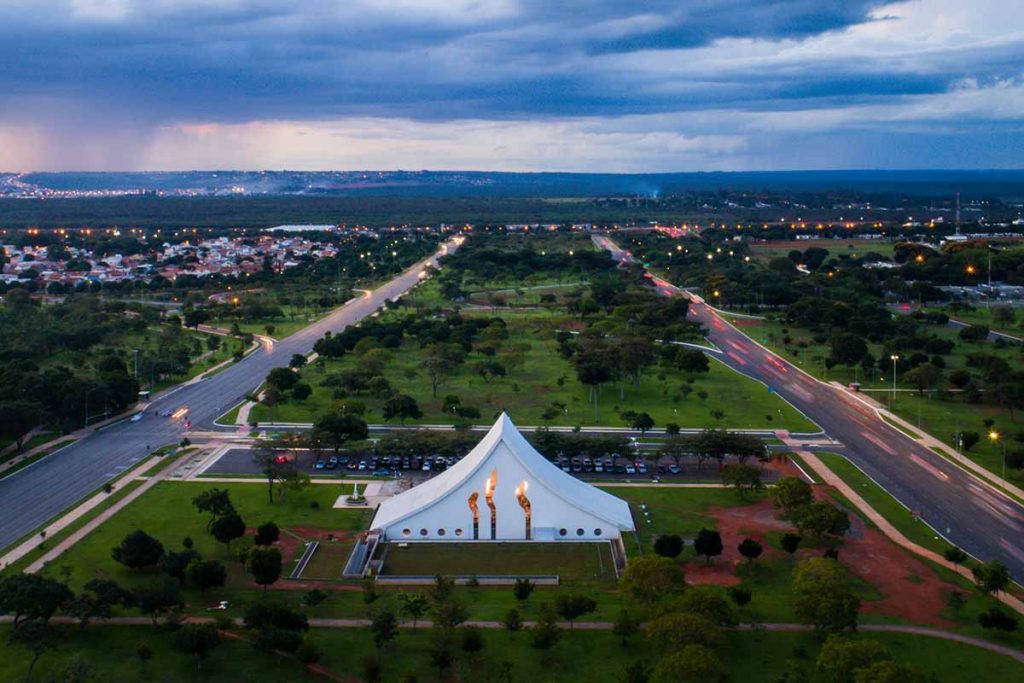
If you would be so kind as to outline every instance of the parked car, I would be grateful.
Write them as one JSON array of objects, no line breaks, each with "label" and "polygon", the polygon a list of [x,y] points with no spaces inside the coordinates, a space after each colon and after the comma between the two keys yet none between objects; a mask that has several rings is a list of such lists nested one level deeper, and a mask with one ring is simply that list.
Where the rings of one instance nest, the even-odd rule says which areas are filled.
[{"label": "parked car", "polygon": [[324,469],[326,465],[324,461],[322,460],[317,460],[314,466],[314,469],[319,470],[320,470]]},{"label": "parked car", "polygon": [[678,465],[671,465],[668,469],[669,473],[676,475],[680,474],[682,470],[681,469]]},{"label": "parked car", "polygon": [[597,473],[603,473],[605,469],[603,465],[600,461],[596,461],[596,462],[594,466],[594,471]]},{"label": "parked car", "polygon": [[359,472],[360,471],[366,471],[368,468],[367,463],[365,460],[361,460],[358,464],[357,468]]},{"label": "parked car", "polygon": [[647,474],[648,470],[646,464],[642,462],[638,462],[636,465],[636,471],[640,474]]},{"label": "parked car", "polygon": [[635,466],[631,464],[625,466],[625,474],[629,475],[633,475],[637,473],[637,470]]},{"label": "parked car", "polygon": [[432,468],[432,463],[428,460],[423,463],[422,468],[421,468],[423,472],[430,472]]}]

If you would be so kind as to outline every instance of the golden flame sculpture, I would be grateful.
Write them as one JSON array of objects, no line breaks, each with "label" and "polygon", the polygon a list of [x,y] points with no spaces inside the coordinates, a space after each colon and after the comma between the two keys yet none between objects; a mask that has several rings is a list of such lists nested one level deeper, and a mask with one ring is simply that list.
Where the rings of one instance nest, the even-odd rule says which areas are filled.
[{"label": "golden flame sculpture", "polygon": [[515,495],[518,502],[523,510],[525,519],[525,538],[530,541],[532,537],[532,523],[531,504],[529,500],[525,495],[528,488],[528,483],[524,480],[515,490]]},{"label": "golden flame sculpture", "polygon": [[496,507],[493,499],[493,495],[497,480],[497,472],[495,468],[485,483],[485,498],[491,514],[490,520],[491,532],[491,540],[496,540]]},{"label": "golden flame sculpture", "polygon": [[473,539],[478,541],[479,535],[479,515],[478,500],[479,494],[475,491],[469,496],[468,503],[473,515]]}]

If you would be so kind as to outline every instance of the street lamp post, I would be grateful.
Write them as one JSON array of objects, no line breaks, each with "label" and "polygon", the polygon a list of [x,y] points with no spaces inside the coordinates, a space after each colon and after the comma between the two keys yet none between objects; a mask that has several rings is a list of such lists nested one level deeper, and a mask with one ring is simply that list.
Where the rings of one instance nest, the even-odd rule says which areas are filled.
[{"label": "street lamp post", "polygon": [[893,371],[892,394],[892,398],[890,406],[890,410],[894,405],[896,393],[896,383],[897,361],[899,360],[899,356],[896,354],[892,354],[890,357],[893,363]]},{"label": "street lamp post", "polygon": [[1005,444],[1000,439],[1000,433],[996,430],[991,430],[988,435],[990,440],[994,443],[999,443],[1001,451],[1002,469],[1002,478],[1006,480],[1006,471]]},{"label": "street lamp post", "polygon": [[88,426],[89,410],[89,397],[91,394],[99,389],[99,387],[94,387],[87,390],[85,398],[85,404],[84,427],[87,428]]}]

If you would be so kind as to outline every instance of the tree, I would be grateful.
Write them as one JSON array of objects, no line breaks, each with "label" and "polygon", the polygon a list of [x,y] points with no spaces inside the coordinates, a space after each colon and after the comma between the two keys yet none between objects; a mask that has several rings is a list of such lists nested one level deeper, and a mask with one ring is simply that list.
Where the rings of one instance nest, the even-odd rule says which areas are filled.
[{"label": "tree", "polygon": [[393,612],[385,609],[381,609],[374,612],[371,618],[370,630],[373,635],[378,661],[384,647],[399,634],[398,627],[398,621]]},{"label": "tree", "polygon": [[279,539],[280,533],[280,529],[274,522],[270,521],[263,524],[257,528],[254,540],[254,544],[262,546],[268,546],[274,544]]},{"label": "tree", "polygon": [[837,634],[833,634],[828,636],[819,653],[816,664],[817,670],[831,683],[853,683],[857,670],[877,662],[891,659],[892,655],[888,648],[880,642],[871,640],[852,640]]},{"label": "tree", "polygon": [[6,401],[0,403],[0,435],[14,441],[18,452],[22,451],[25,438],[30,430],[37,425],[40,414],[39,405],[25,401]]},{"label": "tree", "polygon": [[968,554],[958,547],[952,547],[946,549],[944,552],[944,556],[946,560],[956,565],[960,565],[968,559]]},{"label": "tree", "polygon": [[172,552],[164,556],[161,565],[162,570],[167,574],[177,579],[179,583],[184,584],[186,577],[186,570],[190,563],[201,558],[200,554],[196,551],[191,549],[186,549],[180,552]]},{"label": "tree", "polygon": [[541,607],[539,615],[536,623],[530,630],[531,636],[531,645],[535,648],[543,650],[549,650],[557,643],[561,636],[561,630],[558,626],[555,618],[555,614],[550,605],[545,603]]},{"label": "tree", "polygon": [[262,445],[253,450],[253,459],[267,480],[268,486],[268,503],[273,504],[273,491],[274,483],[288,479],[297,471],[293,463],[280,455],[276,449],[266,445]]},{"label": "tree", "polygon": [[235,512],[235,508],[231,502],[229,492],[225,489],[214,488],[203,492],[193,498],[192,502],[194,507],[200,512],[204,512],[210,515],[207,525],[207,531],[210,531],[213,522],[219,517]]},{"label": "tree", "polygon": [[760,469],[743,463],[727,464],[723,469],[721,475],[723,484],[733,487],[737,492],[741,498],[745,498],[749,492],[759,490],[763,487]]},{"label": "tree", "polygon": [[720,555],[723,550],[722,538],[717,530],[701,529],[698,533],[694,541],[694,548],[697,555],[705,556],[706,563],[710,563],[711,557]]},{"label": "tree", "polygon": [[684,541],[679,535],[671,534],[662,534],[657,537],[654,542],[654,552],[660,556],[670,558],[675,558],[680,555],[684,547]]},{"label": "tree", "polygon": [[493,377],[506,377],[507,371],[504,365],[497,361],[491,360],[484,360],[476,362],[472,366],[472,371],[483,379],[488,384]]},{"label": "tree", "polygon": [[312,392],[312,388],[308,383],[302,382],[298,382],[292,387],[291,394],[294,399],[298,401],[303,401],[310,396]]},{"label": "tree", "polygon": [[904,380],[912,384],[917,390],[920,396],[927,390],[933,390],[937,388],[942,378],[942,371],[932,363],[924,363],[904,373]]},{"label": "tree", "polygon": [[262,585],[265,592],[269,585],[274,583],[280,578],[282,571],[282,557],[280,552],[277,548],[255,547],[249,552],[248,563],[248,568],[256,583]]},{"label": "tree", "polygon": [[517,601],[521,603],[525,603],[533,592],[535,588],[535,584],[528,579],[518,577],[513,585],[513,593]]},{"label": "tree", "polygon": [[573,630],[575,620],[582,616],[589,614],[596,610],[597,604],[595,600],[588,596],[577,594],[563,595],[557,596],[555,603],[555,609],[557,614],[570,623],[570,630]]},{"label": "tree", "polygon": [[412,620],[414,628],[419,620],[427,611],[429,604],[427,596],[422,593],[410,593],[402,592],[398,597],[400,605],[401,613]]},{"label": "tree", "polygon": [[960,447],[965,451],[969,451],[979,442],[980,438],[979,433],[972,431],[961,431],[958,436],[958,439],[960,443]]},{"label": "tree", "polygon": [[512,607],[506,614],[503,620],[503,624],[505,628],[511,635],[522,629],[523,625],[523,621],[518,610]]},{"label": "tree", "polygon": [[780,538],[780,544],[782,547],[788,554],[793,555],[799,547],[802,541],[802,536],[798,534],[787,532]]},{"label": "tree", "polygon": [[710,368],[710,363],[707,357],[703,352],[693,349],[681,348],[677,348],[674,357],[676,367],[681,371],[690,375],[709,372]]},{"label": "tree", "polygon": [[653,670],[643,660],[637,660],[627,666],[625,670],[623,679],[624,683],[649,683],[650,678]]},{"label": "tree", "polygon": [[176,649],[195,658],[197,669],[200,669],[203,661],[220,643],[220,636],[215,623],[187,623],[182,626],[174,633],[173,644]]},{"label": "tree", "polygon": [[390,420],[394,418],[399,418],[402,424],[408,419],[417,419],[422,417],[422,412],[414,398],[404,394],[397,394],[387,399],[384,404],[383,409],[383,416],[385,420]]},{"label": "tree", "polygon": [[156,566],[162,559],[165,553],[163,545],[157,540],[141,530],[135,530],[127,535],[118,546],[112,549],[111,554],[114,560],[127,567],[134,569]]},{"label": "tree", "polygon": [[681,683],[685,682],[702,683],[721,680],[725,677],[726,669],[720,658],[711,649],[694,643],[664,657],[655,667],[651,676],[650,683]]},{"label": "tree", "polygon": [[54,613],[68,603],[74,596],[70,589],[64,584],[54,579],[36,574],[14,573],[0,580],[0,613],[14,615],[14,628],[18,629],[23,619],[47,622]]},{"label": "tree", "polygon": [[712,585],[697,585],[689,588],[680,596],[674,599],[662,610],[666,612],[671,611],[702,616],[718,626],[735,626],[738,622],[738,618],[734,608],[724,596],[720,588]]},{"label": "tree", "polygon": [[854,683],[925,683],[934,679],[924,675],[923,673],[907,664],[890,660],[879,661],[857,670],[854,677]]},{"label": "tree", "polygon": [[794,571],[793,584],[794,595],[793,606],[797,617],[804,623],[811,624],[820,636],[850,628],[856,627],[861,600],[852,592],[848,575],[844,565],[826,558],[810,558],[799,563]]},{"label": "tree", "polygon": [[738,607],[742,607],[750,603],[752,596],[750,589],[740,586],[731,586],[726,591],[733,603]]},{"label": "tree", "polygon": [[232,512],[221,517],[216,518],[211,526],[210,531],[217,541],[226,545],[227,550],[230,552],[230,542],[243,536],[245,532],[245,525],[240,515],[234,512]]},{"label": "tree", "polygon": [[439,678],[443,678],[445,671],[450,668],[454,660],[455,653],[451,635],[448,631],[442,630],[436,630],[433,635],[429,646],[427,652],[432,665],[437,668]]},{"label": "tree", "polygon": [[588,343],[579,347],[575,356],[574,360],[578,381],[590,388],[590,396],[594,405],[595,421],[599,420],[598,397],[598,388],[611,379],[610,364],[606,348],[600,344]]},{"label": "tree", "polygon": [[188,583],[203,591],[211,588],[224,586],[226,580],[226,568],[221,562],[214,560],[203,560],[195,559],[188,565],[186,573]]},{"label": "tree", "polygon": [[752,562],[762,554],[763,548],[759,542],[751,538],[746,538],[738,545],[738,550],[742,556],[746,558],[748,562]]},{"label": "tree", "polygon": [[70,602],[64,605],[62,609],[64,613],[79,619],[82,628],[92,619],[109,619],[112,615],[112,607],[119,605],[127,607],[134,605],[134,598],[131,593],[121,587],[114,581],[102,579],[93,579],[86,583],[82,592]]},{"label": "tree", "polygon": [[315,424],[314,431],[329,435],[329,440],[336,453],[346,443],[350,441],[362,441],[368,437],[368,425],[358,415],[348,412],[335,412],[321,416]]},{"label": "tree", "polygon": [[993,560],[983,564],[973,567],[972,570],[978,589],[985,594],[992,594],[1004,590],[1010,581],[1009,576],[1008,569],[1005,565],[998,561]]},{"label": "tree", "polygon": [[715,652],[724,652],[728,647],[728,639],[722,630],[709,619],[701,615],[676,611],[672,611],[650,619],[646,625],[646,636],[657,651],[665,654],[677,651],[689,645],[697,644],[708,648]]},{"label": "tree", "polygon": [[685,589],[685,576],[682,568],[670,559],[658,556],[642,556],[629,561],[620,579],[620,587],[631,598],[647,606],[652,606],[663,598],[678,594]]},{"label": "tree", "polygon": [[427,374],[431,383],[432,397],[436,398],[438,387],[445,382],[455,369],[464,359],[462,348],[455,344],[443,343],[433,343],[424,347],[422,360],[420,365]]},{"label": "tree", "polygon": [[979,625],[988,630],[997,630],[1007,632],[1017,631],[1019,624],[1018,618],[1011,613],[994,606],[977,616]]},{"label": "tree", "polygon": [[845,512],[827,502],[820,501],[801,506],[791,511],[791,517],[794,525],[802,532],[816,538],[829,534],[841,537],[850,527],[849,517]]},{"label": "tree", "polygon": [[465,626],[461,628],[461,648],[464,652],[471,653],[476,653],[482,651],[485,645],[485,641],[480,628],[473,626]]},{"label": "tree", "polygon": [[155,625],[160,616],[182,605],[180,585],[177,581],[167,575],[153,580],[134,589],[133,595],[141,613],[150,615]]},{"label": "tree", "polygon": [[268,374],[266,380],[267,385],[276,387],[282,393],[291,389],[299,380],[299,375],[291,369],[286,367],[278,367],[271,370]]},{"label": "tree", "polygon": [[456,627],[468,619],[469,614],[465,607],[452,595],[441,601],[435,603],[432,610],[434,624],[440,628],[451,629]]},{"label": "tree", "polygon": [[777,482],[772,491],[775,506],[781,508],[786,514],[790,514],[793,510],[801,506],[809,504],[813,499],[812,491],[810,485],[801,479],[794,477],[784,477]]},{"label": "tree", "polygon": [[54,630],[46,621],[32,618],[26,621],[9,633],[8,639],[11,644],[21,646],[29,650],[32,656],[26,675],[26,681],[31,682],[34,668],[42,655],[48,650],[57,648],[57,635]]},{"label": "tree", "polygon": [[630,615],[627,609],[621,609],[613,625],[612,633],[619,638],[623,647],[627,647],[629,639],[639,631],[640,623]]},{"label": "tree", "polygon": [[296,353],[291,356],[289,363],[289,368],[297,370],[301,368],[306,365],[307,361],[306,357],[301,354]]},{"label": "tree", "polygon": [[850,333],[841,333],[833,336],[829,341],[830,349],[829,358],[836,364],[851,367],[859,363],[868,354],[868,348],[862,336]]},{"label": "tree", "polygon": [[633,415],[630,425],[632,429],[637,430],[641,432],[641,438],[645,435],[648,430],[652,429],[655,425],[653,418],[647,412],[640,412]]}]

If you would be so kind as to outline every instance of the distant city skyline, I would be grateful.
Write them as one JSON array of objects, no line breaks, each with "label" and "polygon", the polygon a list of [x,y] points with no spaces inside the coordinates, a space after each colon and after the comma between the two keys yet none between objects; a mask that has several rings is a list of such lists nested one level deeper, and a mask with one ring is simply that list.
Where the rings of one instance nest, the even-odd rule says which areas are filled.
[{"label": "distant city skyline", "polygon": [[0,171],[246,169],[399,169],[608,172],[889,168],[1020,168],[1024,144],[1024,5],[1003,0],[910,0],[710,0],[645,2],[504,0],[254,0],[0,0],[0,147]]}]

